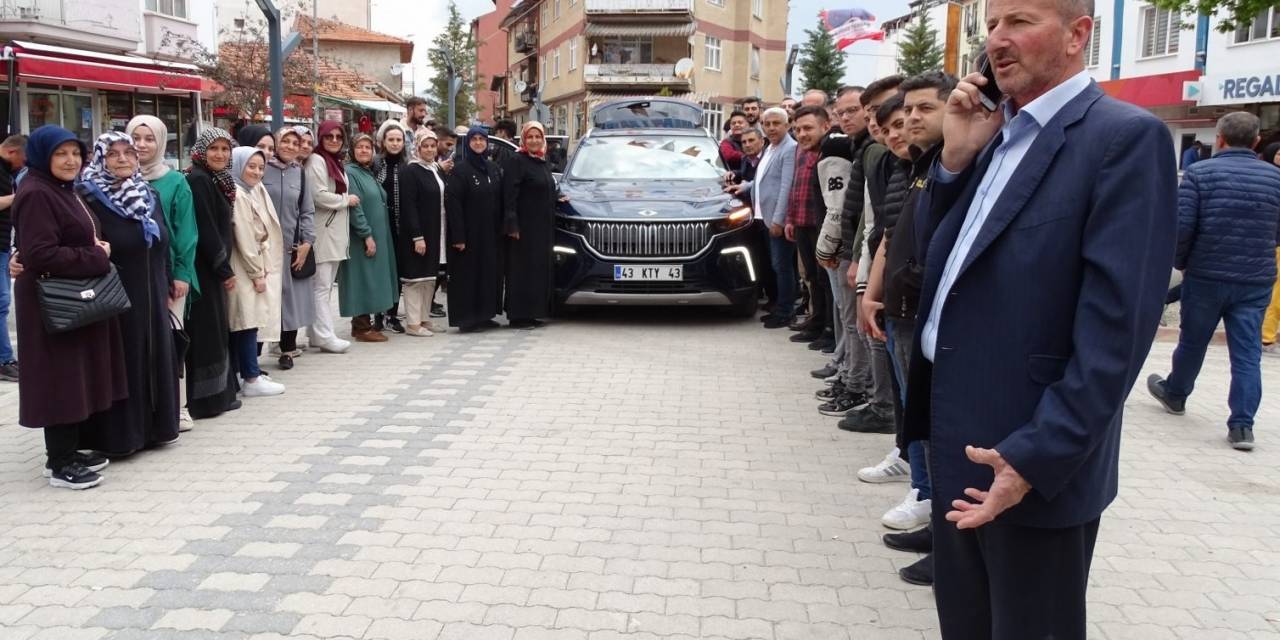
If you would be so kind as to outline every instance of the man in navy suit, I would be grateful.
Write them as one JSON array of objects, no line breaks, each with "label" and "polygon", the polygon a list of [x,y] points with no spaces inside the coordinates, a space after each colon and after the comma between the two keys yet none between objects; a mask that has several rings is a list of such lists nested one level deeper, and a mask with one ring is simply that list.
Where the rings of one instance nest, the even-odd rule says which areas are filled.
[{"label": "man in navy suit", "polygon": [[944,123],[944,147],[929,176],[917,215],[917,237],[925,272],[905,418],[907,440],[927,440],[932,481],[936,600],[944,638],[1085,638],[1085,590],[1101,514],[1116,495],[1123,404],[1146,358],[1159,321],[1175,245],[1177,156],[1165,125],[1148,112],[1105,96],[1085,71],[1082,54],[1093,27],[1092,0],[988,0],[988,51],[1004,100],[992,113],[979,102],[982,74],[968,75],[949,96]]}]

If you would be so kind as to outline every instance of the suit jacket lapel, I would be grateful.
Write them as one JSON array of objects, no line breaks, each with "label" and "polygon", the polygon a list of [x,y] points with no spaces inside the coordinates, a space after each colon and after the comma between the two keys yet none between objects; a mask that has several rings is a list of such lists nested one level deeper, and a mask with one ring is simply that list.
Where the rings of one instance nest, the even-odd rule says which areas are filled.
[{"label": "suit jacket lapel", "polygon": [[1084,91],[1065,105],[1041,130],[1007,183],[984,223],[969,251],[957,277],[961,277],[968,268],[1004,231],[1023,210],[1040,185],[1066,139],[1065,130],[1084,116],[1088,108],[1104,93],[1092,82]]}]

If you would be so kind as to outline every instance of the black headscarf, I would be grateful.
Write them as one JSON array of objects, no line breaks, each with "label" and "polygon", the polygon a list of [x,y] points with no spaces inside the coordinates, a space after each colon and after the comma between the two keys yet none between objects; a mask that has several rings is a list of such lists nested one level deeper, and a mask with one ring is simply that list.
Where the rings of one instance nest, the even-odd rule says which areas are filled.
[{"label": "black headscarf", "polygon": [[1277,153],[1280,153],[1280,142],[1275,142],[1266,146],[1262,152],[1261,159],[1269,163],[1276,164],[1276,157]]},{"label": "black headscarf", "polygon": [[479,153],[474,152],[470,146],[471,139],[477,135],[485,138],[487,145],[488,133],[484,128],[479,126],[474,126],[468,130],[465,140],[460,140],[459,142],[464,160],[479,172],[489,176],[490,171],[485,152]]},{"label": "black headscarf", "polygon": [[240,146],[256,147],[260,140],[264,137],[274,137],[270,129],[264,125],[251,125],[243,128],[238,131],[236,137],[237,141]]}]

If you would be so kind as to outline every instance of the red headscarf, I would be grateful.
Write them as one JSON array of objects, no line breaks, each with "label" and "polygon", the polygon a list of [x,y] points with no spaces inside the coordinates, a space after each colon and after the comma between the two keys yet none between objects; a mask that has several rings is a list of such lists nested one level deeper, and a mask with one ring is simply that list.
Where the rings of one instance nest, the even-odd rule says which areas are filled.
[{"label": "red headscarf", "polygon": [[343,134],[344,146],[346,135],[340,122],[332,121],[324,121],[319,128],[315,153],[323,158],[326,165],[328,176],[334,180],[336,194],[343,194],[347,193],[347,182],[340,149],[338,153],[329,153],[324,146],[324,138],[331,132],[336,130]]},{"label": "red headscarf", "polygon": [[[545,128],[540,122],[534,121],[527,121],[521,129],[520,144],[517,150],[518,153],[522,153],[538,159],[545,159],[547,147],[545,141]],[[525,143],[525,138],[527,134],[532,129],[537,129],[544,135],[544,144],[541,150],[536,153],[529,150]]]}]

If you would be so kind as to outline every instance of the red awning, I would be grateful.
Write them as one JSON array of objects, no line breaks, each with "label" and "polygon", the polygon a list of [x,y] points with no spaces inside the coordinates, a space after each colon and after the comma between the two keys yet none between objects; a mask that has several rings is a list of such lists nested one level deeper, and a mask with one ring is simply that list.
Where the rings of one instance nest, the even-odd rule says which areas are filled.
[{"label": "red awning", "polygon": [[121,91],[140,91],[184,94],[201,91],[202,81],[197,67],[191,65],[160,62],[132,56],[114,55],[26,42],[13,42],[9,45],[17,59],[18,79],[32,82]]},{"label": "red awning", "polygon": [[1194,70],[1162,74],[1134,77],[1102,82],[1098,84],[1108,95],[1144,108],[1194,104],[1194,101],[1184,101],[1182,97],[1184,81],[1199,81],[1202,72]]}]

